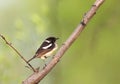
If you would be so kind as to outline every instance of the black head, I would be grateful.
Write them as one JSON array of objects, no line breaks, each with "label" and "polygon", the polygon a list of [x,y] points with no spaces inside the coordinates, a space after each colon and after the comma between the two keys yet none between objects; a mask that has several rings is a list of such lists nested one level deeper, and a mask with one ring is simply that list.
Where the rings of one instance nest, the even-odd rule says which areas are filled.
[{"label": "black head", "polygon": [[60,38],[53,37],[49,37],[45,40],[47,40],[54,43],[55,41],[59,39]]}]

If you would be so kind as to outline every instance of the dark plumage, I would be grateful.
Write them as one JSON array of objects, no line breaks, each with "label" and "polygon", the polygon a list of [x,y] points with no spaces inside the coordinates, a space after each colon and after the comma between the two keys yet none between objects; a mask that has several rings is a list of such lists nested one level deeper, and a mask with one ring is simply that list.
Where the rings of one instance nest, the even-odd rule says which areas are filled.
[{"label": "dark plumage", "polygon": [[35,55],[30,59],[27,61],[29,62],[33,59],[37,57],[38,58],[45,59],[53,53],[51,52],[54,52],[57,48],[57,44],[55,43],[58,38],[53,37],[49,37],[46,39],[45,40],[41,45],[40,48],[36,51]]}]

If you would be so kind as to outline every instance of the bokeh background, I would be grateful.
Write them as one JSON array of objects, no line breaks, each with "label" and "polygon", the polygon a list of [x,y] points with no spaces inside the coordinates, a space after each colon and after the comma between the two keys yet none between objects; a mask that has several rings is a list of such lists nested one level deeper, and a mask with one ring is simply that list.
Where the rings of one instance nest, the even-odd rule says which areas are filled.
[{"label": "bokeh background", "polygon": [[[104,4],[99,9],[94,17],[89,23],[79,37],[65,54],[55,68],[42,80],[40,84],[120,84],[120,9],[119,0],[106,0]],[[51,36],[55,36],[61,38],[57,41],[60,47],[62,44],[69,36],[80,22],[84,14],[88,11],[95,0],[0,0],[0,34],[2,34],[11,42],[14,47],[18,49],[21,54],[27,59],[31,58],[34,54],[37,49],[46,37]],[[33,72],[24,66],[27,66],[22,59],[9,47],[6,45],[2,39],[0,39],[0,84],[19,84],[29,76]],[[34,59],[31,63],[34,67],[43,66],[43,62],[39,59]],[[50,57],[47,62],[52,59]]]}]

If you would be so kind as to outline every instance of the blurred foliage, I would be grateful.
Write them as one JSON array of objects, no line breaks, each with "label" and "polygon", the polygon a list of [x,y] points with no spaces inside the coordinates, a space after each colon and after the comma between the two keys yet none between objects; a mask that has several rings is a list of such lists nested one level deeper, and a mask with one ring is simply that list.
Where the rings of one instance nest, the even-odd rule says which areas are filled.
[{"label": "blurred foliage", "polygon": [[[111,0],[107,0],[100,8],[97,13],[94,17],[89,23],[84,30],[80,36],[65,54],[61,60],[55,68],[42,80],[41,84],[74,84],[72,83],[79,84],[119,84],[120,82],[120,51],[119,53],[120,47],[120,23],[119,25],[120,20],[119,17],[120,13],[119,9],[120,9],[119,3],[120,1],[116,0],[115,1]],[[84,13],[88,11],[95,0],[66,0],[34,0],[36,1],[30,0],[0,0],[0,34],[3,34],[20,52],[27,59],[31,58],[44,39],[49,36],[55,36],[60,38],[58,42],[59,46],[66,40],[80,22],[81,18],[83,17]],[[25,67],[26,65],[15,52],[6,45],[2,39],[0,41],[0,75],[1,73],[0,80],[0,84],[20,84],[24,80],[33,72],[26,68]],[[40,59],[35,59],[30,63],[36,67],[41,66],[42,63]]]}]

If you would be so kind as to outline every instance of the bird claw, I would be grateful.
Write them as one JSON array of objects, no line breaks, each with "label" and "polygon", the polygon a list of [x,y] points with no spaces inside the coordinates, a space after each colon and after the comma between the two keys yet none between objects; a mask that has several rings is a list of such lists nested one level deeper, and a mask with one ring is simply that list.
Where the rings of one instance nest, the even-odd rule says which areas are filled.
[{"label": "bird claw", "polygon": [[38,74],[40,67],[39,67],[35,69],[35,73],[36,71]]},{"label": "bird claw", "polygon": [[46,63],[43,68],[44,70],[47,65]]}]

